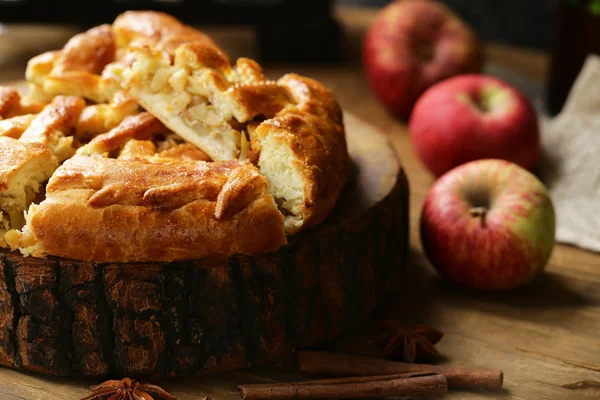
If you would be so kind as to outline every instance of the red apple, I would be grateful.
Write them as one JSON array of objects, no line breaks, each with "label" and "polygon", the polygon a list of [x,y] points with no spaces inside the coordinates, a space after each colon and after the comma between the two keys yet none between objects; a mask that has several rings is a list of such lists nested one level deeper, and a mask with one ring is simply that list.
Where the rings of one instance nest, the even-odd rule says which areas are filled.
[{"label": "red apple", "polygon": [[363,63],[367,78],[374,93],[390,111],[404,118],[408,118],[415,103],[421,94],[429,87],[437,82],[457,74],[481,72],[483,58],[479,42],[475,33],[443,4],[427,0],[401,0],[390,4],[381,10],[367,32],[363,47]]},{"label": "red apple", "polygon": [[489,158],[504,159],[518,164],[527,169],[532,169],[540,160],[540,142],[537,116],[529,101],[514,88],[500,80],[486,75],[470,74],[451,78],[435,85],[426,91],[418,101],[410,118],[409,129],[413,146],[417,154],[426,167],[437,176],[461,164],[478,159]]},{"label": "red apple", "polygon": [[546,188],[534,175],[513,163],[502,160],[487,159],[470,162],[451,170],[436,181],[427,194],[421,216],[421,239],[428,258],[444,277],[454,282],[474,288],[494,290],[510,289],[524,285],[541,273],[549,258],[554,244],[555,224],[554,209]]}]

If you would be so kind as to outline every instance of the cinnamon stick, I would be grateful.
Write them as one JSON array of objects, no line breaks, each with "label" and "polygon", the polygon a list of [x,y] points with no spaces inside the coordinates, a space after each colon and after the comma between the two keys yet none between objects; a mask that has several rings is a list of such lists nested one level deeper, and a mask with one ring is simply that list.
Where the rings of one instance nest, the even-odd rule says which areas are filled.
[{"label": "cinnamon stick", "polygon": [[300,371],[305,373],[312,374],[336,376],[355,376],[386,375],[413,372],[428,372],[441,374],[445,376],[449,387],[455,387],[477,389],[500,389],[503,385],[503,372],[499,370],[490,370],[438,365],[412,364],[358,356],[336,353],[313,351],[299,351],[298,356]]},{"label": "cinnamon stick", "polygon": [[387,380],[398,379],[406,379],[418,377],[437,375],[436,373],[428,373],[410,372],[408,373],[395,374],[389,375],[367,376],[356,376],[340,378],[324,379],[295,382],[296,385],[309,385],[313,384],[317,382],[320,384],[328,384],[347,383],[366,382]]},{"label": "cinnamon stick", "polygon": [[398,396],[443,397],[447,392],[447,384],[446,379],[443,375],[427,373],[410,373],[379,376],[340,378],[288,383],[241,385],[237,387],[243,400],[270,399],[312,399],[321,398],[326,399],[349,398],[364,398]]}]

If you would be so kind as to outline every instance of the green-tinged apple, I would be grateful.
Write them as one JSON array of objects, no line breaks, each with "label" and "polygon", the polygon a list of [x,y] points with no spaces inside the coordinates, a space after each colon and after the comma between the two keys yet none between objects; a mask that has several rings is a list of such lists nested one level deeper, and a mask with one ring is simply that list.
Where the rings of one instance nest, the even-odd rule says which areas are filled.
[{"label": "green-tinged apple", "polygon": [[419,99],[410,118],[409,130],[413,147],[423,163],[434,175],[439,176],[460,164],[479,159],[492,158],[508,160],[528,169],[535,167],[539,162],[541,150],[537,116],[530,102],[512,86],[494,77],[477,74],[468,74],[451,78],[437,84],[426,91]]},{"label": "green-tinged apple", "polygon": [[483,57],[479,41],[475,33],[445,5],[431,0],[401,0],[392,3],[381,10],[368,30],[363,45],[363,64],[368,81],[373,91],[387,109],[401,117],[408,118],[415,103],[421,94],[430,86],[444,79],[459,74],[481,72]]},{"label": "green-tinged apple", "polygon": [[553,205],[546,188],[533,174],[513,163],[503,160],[487,159],[467,163],[448,172],[438,179],[427,194],[421,216],[421,239],[428,258],[443,276],[451,281],[473,288],[492,290],[507,290],[527,284],[542,272],[552,252],[555,234],[555,217]]}]

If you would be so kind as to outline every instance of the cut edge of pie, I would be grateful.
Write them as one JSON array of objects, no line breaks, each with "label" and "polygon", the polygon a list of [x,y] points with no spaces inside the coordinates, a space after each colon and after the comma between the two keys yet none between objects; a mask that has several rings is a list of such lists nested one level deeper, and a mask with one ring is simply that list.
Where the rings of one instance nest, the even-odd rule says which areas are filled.
[{"label": "cut edge of pie", "polygon": [[36,143],[24,143],[10,137],[0,137],[0,247],[7,247],[4,239],[5,233],[13,229],[20,229],[25,223],[23,214],[42,189],[42,184],[49,179],[58,166],[58,161],[48,148],[42,144]]}]

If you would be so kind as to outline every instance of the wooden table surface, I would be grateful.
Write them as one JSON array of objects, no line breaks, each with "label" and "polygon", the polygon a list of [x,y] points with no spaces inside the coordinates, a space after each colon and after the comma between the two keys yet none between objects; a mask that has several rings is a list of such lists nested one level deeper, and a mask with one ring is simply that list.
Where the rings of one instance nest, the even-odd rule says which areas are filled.
[{"label": "wooden table surface", "polygon": [[[445,331],[445,336],[437,347],[446,357],[444,363],[467,366],[504,369],[505,389],[498,393],[470,391],[450,392],[447,399],[600,399],[600,255],[563,245],[556,245],[545,274],[529,286],[509,293],[491,294],[459,289],[441,280],[425,258],[418,234],[418,222],[423,200],[433,180],[413,154],[405,124],[387,114],[370,92],[361,71],[358,55],[362,33],[373,17],[373,12],[347,8],[338,10],[346,35],[346,63],[333,66],[267,66],[266,71],[273,77],[292,71],[307,75],[322,81],[334,91],[343,107],[386,133],[395,146],[406,170],[411,186],[411,239],[412,259],[405,281],[405,289],[391,298],[389,303],[376,317],[394,318],[407,323],[426,323]],[[217,377],[157,382],[181,399],[199,399],[201,395],[211,395],[213,399],[237,399],[236,385],[240,383],[297,380],[300,376],[284,368],[273,367],[235,373]],[[88,394],[87,385],[97,381],[50,378],[0,368],[0,399],[76,399]],[[548,58],[543,54],[495,45],[486,45],[488,60],[501,64],[535,80],[544,80]],[[326,346],[330,349],[368,354],[376,353],[377,347],[373,341],[376,333],[371,323],[366,323],[363,328]],[[246,30],[218,30],[208,31],[234,56],[251,55],[252,38]],[[24,59],[18,57],[0,66],[0,81],[23,78]],[[65,29],[65,39],[73,32]]]}]

